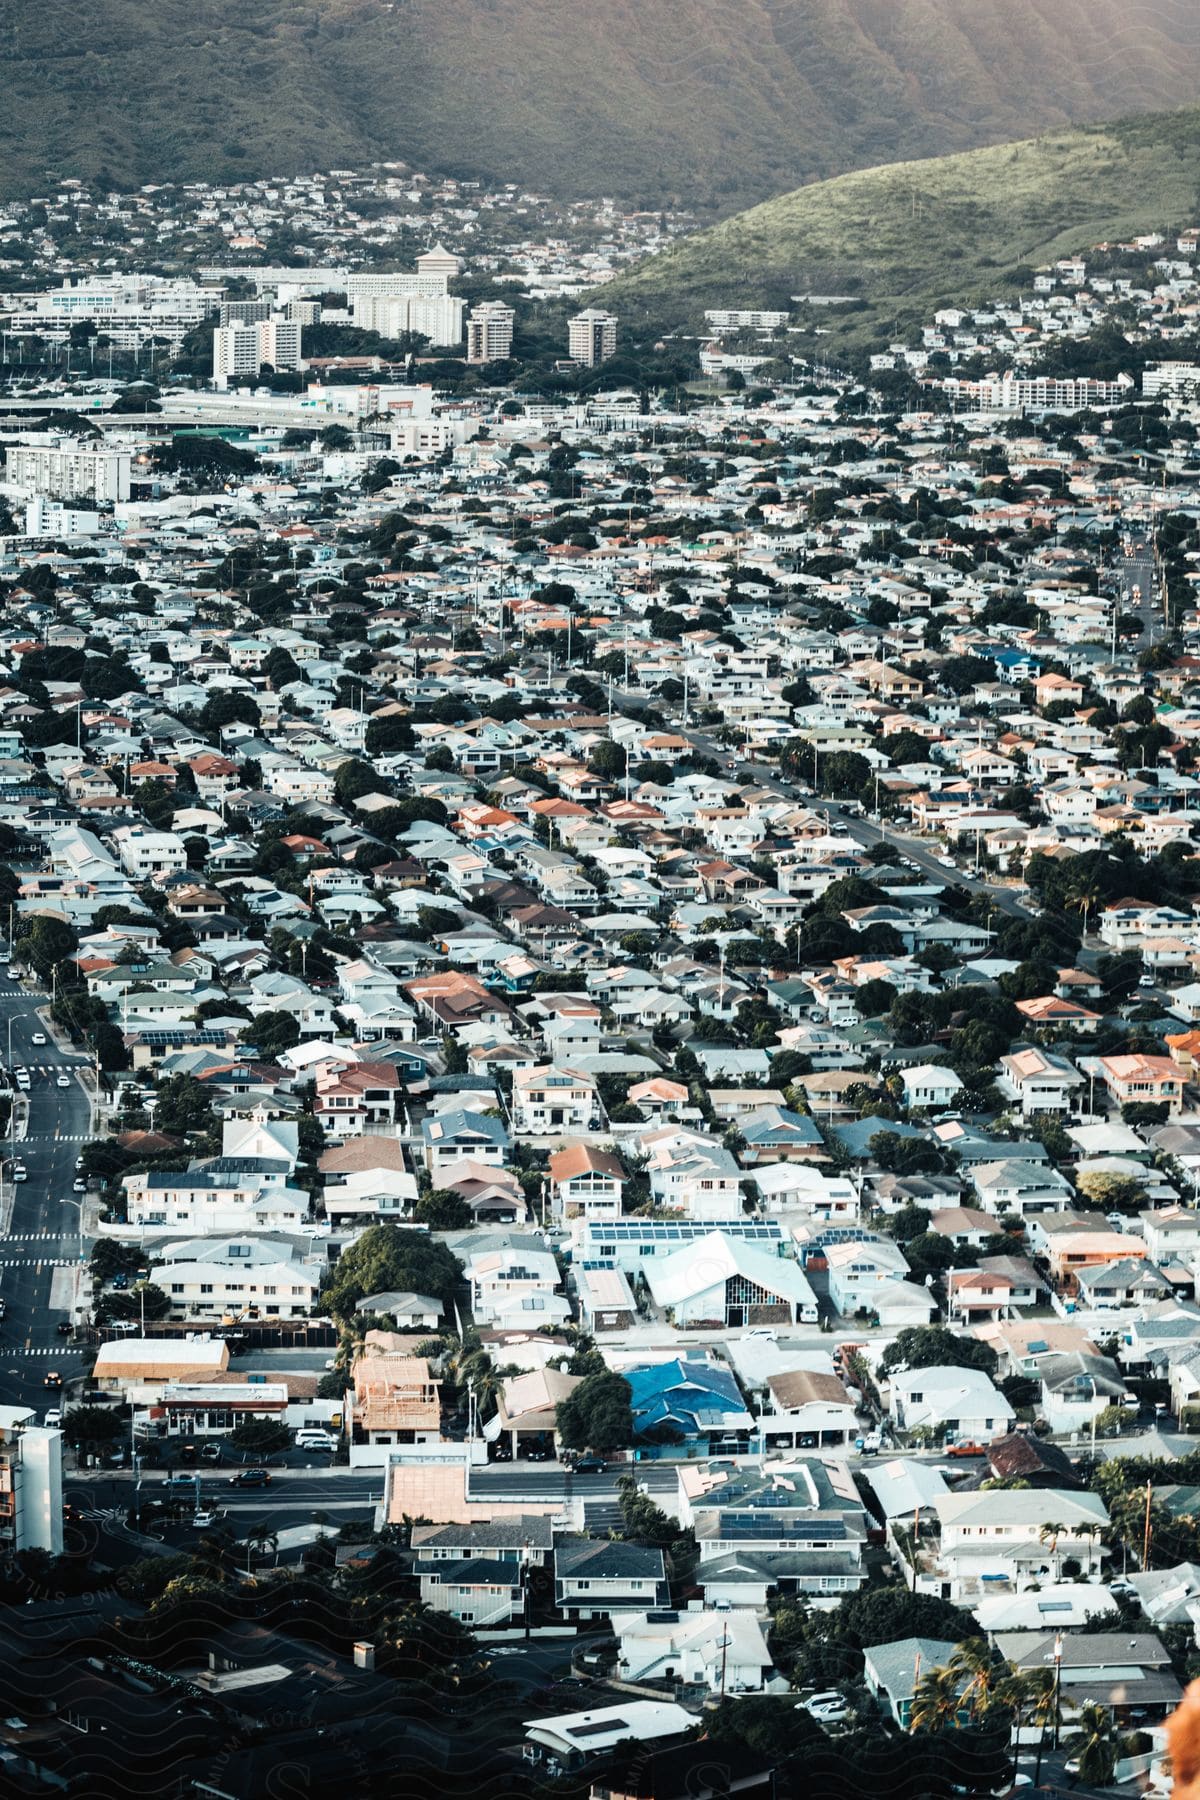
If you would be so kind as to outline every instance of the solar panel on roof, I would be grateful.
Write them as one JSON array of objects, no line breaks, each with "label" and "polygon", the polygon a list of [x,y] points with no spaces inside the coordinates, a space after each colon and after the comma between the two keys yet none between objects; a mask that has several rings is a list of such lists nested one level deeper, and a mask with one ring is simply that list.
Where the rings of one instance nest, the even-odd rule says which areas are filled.
[{"label": "solar panel on roof", "polygon": [[576,1739],[584,1739],[599,1735],[606,1735],[615,1730],[629,1730],[628,1723],[622,1719],[607,1719],[568,1727],[570,1736]]}]

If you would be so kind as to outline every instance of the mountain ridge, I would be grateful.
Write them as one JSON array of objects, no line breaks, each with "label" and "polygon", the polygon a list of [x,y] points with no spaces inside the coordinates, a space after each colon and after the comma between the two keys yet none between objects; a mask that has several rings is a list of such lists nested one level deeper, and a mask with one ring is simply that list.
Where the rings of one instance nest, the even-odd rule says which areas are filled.
[{"label": "mountain ridge", "polygon": [[616,311],[631,336],[701,326],[705,307],[789,308],[797,295],[850,294],[853,307],[821,309],[822,342],[833,349],[862,349],[926,322],[938,304],[1006,297],[1029,285],[1031,268],[1099,244],[1200,222],[1200,107],[1077,128],[941,158],[893,163],[800,188],[728,219],[676,245],[594,292],[593,298]]},{"label": "mountain ridge", "polygon": [[46,0],[38,9],[0,0],[0,60],[6,103],[0,122],[0,192],[41,193],[50,175],[101,178],[119,187],[182,179],[229,181],[396,160],[430,172],[513,182],[570,198],[609,192],[627,202],[695,204],[721,212],[848,168],[972,147],[1067,123],[1189,101],[1200,86],[1200,10],[1168,0],[699,0],[527,0],[264,0],[249,16],[231,0],[119,0]]}]

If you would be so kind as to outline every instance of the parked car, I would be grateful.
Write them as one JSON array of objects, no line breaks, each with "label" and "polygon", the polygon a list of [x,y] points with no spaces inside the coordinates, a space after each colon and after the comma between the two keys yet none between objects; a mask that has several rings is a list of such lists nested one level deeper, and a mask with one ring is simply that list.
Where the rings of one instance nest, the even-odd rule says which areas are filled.
[{"label": "parked car", "polygon": [[971,1440],[963,1440],[951,1444],[946,1447],[946,1454],[952,1458],[962,1458],[982,1456],[986,1454],[985,1446]]},{"label": "parked car", "polygon": [[797,1710],[805,1710],[820,1723],[835,1723],[843,1720],[849,1715],[849,1708],[843,1696],[836,1691],[830,1690],[813,1695],[799,1703]]},{"label": "parked car", "polygon": [[593,1475],[606,1472],[608,1466],[605,1460],[597,1456],[585,1456],[579,1458],[569,1465],[572,1473],[579,1475]]},{"label": "parked car", "polygon": [[43,1416],[43,1425],[48,1428],[60,1428],[64,1419],[61,1409],[54,1408],[46,1411]]},{"label": "parked car", "polygon": [[220,1463],[223,1453],[220,1445],[211,1443],[203,1446],[200,1452],[201,1460],[211,1463]]},{"label": "parked car", "polygon": [[217,1509],[204,1509],[196,1512],[193,1517],[192,1524],[195,1528],[202,1529],[210,1528],[216,1524],[222,1515]]}]

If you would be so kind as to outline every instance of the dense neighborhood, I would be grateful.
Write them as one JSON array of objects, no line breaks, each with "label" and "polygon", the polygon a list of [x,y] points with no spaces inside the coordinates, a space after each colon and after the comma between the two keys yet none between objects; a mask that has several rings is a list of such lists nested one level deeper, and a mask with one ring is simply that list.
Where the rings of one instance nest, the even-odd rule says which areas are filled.
[{"label": "dense neighborhood", "polygon": [[[413,1791],[619,1796],[1010,1793],[1020,1786],[1170,1792],[1166,1721],[1200,1666],[1200,454],[1200,231],[1136,240],[1031,272],[1020,303],[943,309],[919,335],[846,370],[821,361],[819,320],[851,297],[800,295],[791,315],[727,308],[638,364],[602,283],[681,229],[677,216],[578,207],[395,171],[100,196],[76,181],[0,220],[0,1028],[4,1059],[0,1288],[0,1599],[7,1605],[0,1757],[11,1792],[254,1794],[290,1734],[309,1773],[381,1795],[399,1742]],[[119,1769],[99,1720],[131,1714]],[[158,1734],[170,1718],[178,1764],[164,1789]]]}]

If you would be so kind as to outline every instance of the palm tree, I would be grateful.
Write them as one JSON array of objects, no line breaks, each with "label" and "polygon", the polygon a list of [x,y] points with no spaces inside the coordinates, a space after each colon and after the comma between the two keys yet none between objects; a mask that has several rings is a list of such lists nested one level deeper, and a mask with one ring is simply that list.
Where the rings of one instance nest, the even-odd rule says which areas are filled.
[{"label": "palm tree", "polygon": [[973,1638],[960,1643],[955,1648],[948,1665],[961,1682],[960,1706],[969,1707],[973,1719],[984,1717],[997,1704],[999,1683],[1008,1665],[996,1660],[985,1640],[981,1638]]},{"label": "palm tree", "polygon": [[265,1553],[278,1547],[278,1534],[262,1524],[251,1528],[246,1539],[246,1575],[250,1575],[252,1571],[252,1558],[255,1553]]},{"label": "palm tree", "polygon": [[1076,1730],[1068,1741],[1068,1747],[1078,1752],[1079,1779],[1088,1786],[1105,1787],[1112,1783],[1119,1745],[1119,1738],[1111,1712],[1097,1702],[1091,1702],[1081,1707]]},{"label": "palm tree", "polygon": [[1006,1710],[1012,1715],[1012,1740],[1017,1773],[1018,1772],[1022,1745],[1021,1738],[1024,1710],[1032,1698],[1031,1684],[1028,1677],[1011,1663],[1004,1663],[994,1690],[996,1706]]},{"label": "palm tree", "polygon": [[1034,1779],[1035,1788],[1040,1784],[1040,1773],[1047,1727],[1052,1724],[1057,1732],[1059,1721],[1059,1682],[1057,1670],[1049,1666],[1028,1671],[1025,1677],[1027,1694],[1031,1704],[1030,1721],[1039,1728]]},{"label": "palm tree", "polygon": [[951,1725],[956,1723],[961,1704],[960,1692],[961,1684],[959,1673],[950,1667],[933,1667],[923,1676],[914,1693],[909,1720],[909,1731],[941,1732]]},{"label": "palm tree", "polygon": [[1042,1524],[1039,1529],[1038,1538],[1040,1543],[1049,1545],[1050,1553],[1052,1558],[1056,1557],[1059,1536],[1066,1528],[1062,1522],[1049,1521]]},{"label": "palm tree", "polygon": [[1098,905],[1100,897],[1099,888],[1095,878],[1080,877],[1070,888],[1065,898],[1065,906],[1081,914],[1083,935],[1086,939],[1088,916]]}]

